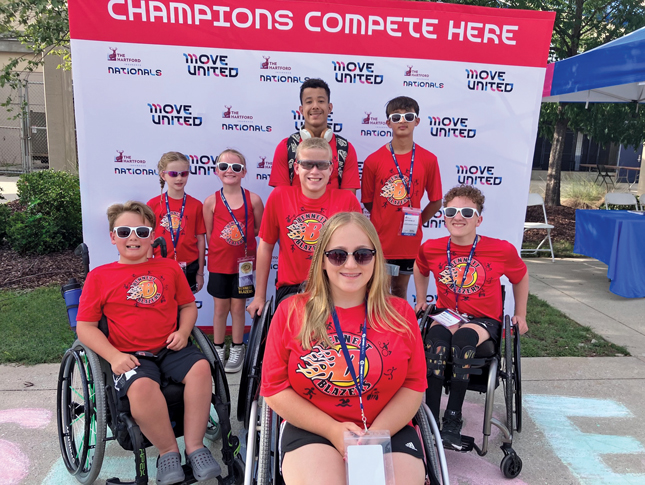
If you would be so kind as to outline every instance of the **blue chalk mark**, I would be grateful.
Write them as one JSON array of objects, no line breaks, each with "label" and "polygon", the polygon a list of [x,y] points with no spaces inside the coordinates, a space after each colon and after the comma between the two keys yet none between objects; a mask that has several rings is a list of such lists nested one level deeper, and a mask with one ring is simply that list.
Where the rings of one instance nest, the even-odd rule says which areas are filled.
[{"label": "blue chalk mark", "polygon": [[523,402],[531,417],[547,438],[555,453],[584,485],[642,485],[645,481],[645,474],[620,474],[615,472],[602,461],[602,454],[630,454],[645,453],[645,448],[638,440],[628,436],[618,436],[584,433],[572,423],[569,417],[610,418],[634,418],[633,414],[623,405],[611,400],[581,398],[547,395],[523,395]]}]

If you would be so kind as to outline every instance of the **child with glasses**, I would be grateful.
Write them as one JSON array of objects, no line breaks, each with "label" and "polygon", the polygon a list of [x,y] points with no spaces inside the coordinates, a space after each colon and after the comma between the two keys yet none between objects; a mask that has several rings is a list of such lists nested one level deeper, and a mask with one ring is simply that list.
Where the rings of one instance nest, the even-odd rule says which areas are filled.
[{"label": "child with glasses", "polygon": [[279,241],[276,305],[285,297],[298,291],[300,286],[307,278],[310,262],[317,243],[320,232],[327,219],[338,212],[349,211],[361,212],[360,205],[355,195],[349,191],[332,187],[328,183],[333,170],[332,161],[332,151],[328,142],[321,138],[309,138],[298,145],[296,171],[300,179],[300,186],[277,186],[268,198],[259,234],[260,240],[257,251],[257,272],[255,297],[247,309],[251,316],[261,313],[266,300],[267,286],[272,255],[275,244]]},{"label": "child with glasses", "polygon": [[[342,212],[330,218],[322,230],[313,257],[305,292],[285,301],[277,310],[269,329],[262,370],[261,394],[272,409],[286,420],[280,439],[282,473],[286,483],[311,483],[312,469],[316,474],[316,483],[345,484],[344,430],[360,433],[365,429],[390,431],[395,482],[399,484],[420,485],[425,482],[421,443],[415,429],[408,424],[419,408],[426,385],[422,340],[414,312],[407,301],[389,295],[389,284],[378,236],[373,226],[362,213]],[[358,369],[364,369],[361,383]],[[367,336],[363,345],[361,337],[363,333]]]},{"label": "child with glasses", "polygon": [[453,360],[450,394],[443,419],[442,438],[445,445],[458,450],[462,448],[461,430],[462,426],[462,407],[469,380],[469,361],[474,358],[477,346],[490,339],[499,344],[503,306],[500,278],[505,275],[512,283],[516,311],[512,321],[523,335],[527,330],[526,315],[529,283],[527,269],[514,246],[506,241],[478,235],[477,230],[483,220],[482,214],[485,197],[478,189],[471,186],[457,186],[448,191],[443,198],[445,225],[451,236],[427,241],[421,246],[414,267],[414,277],[418,301],[415,310],[420,311],[427,307],[426,298],[430,271],[434,276],[438,298],[437,306],[442,312],[426,333],[425,343],[428,372],[428,386],[426,401],[438,422],[446,360]]},{"label": "child with glasses", "polygon": [[[379,235],[390,273],[392,294],[406,300],[409,282],[414,263],[423,235],[421,226],[426,222],[440,209],[442,189],[437,156],[416,144],[413,138],[414,129],[419,123],[419,105],[414,99],[402,96],[390,100],[386,107],[387,125],[392,131],[392,140],[375,152],[368,156],[364,163],[362,179],[362,200]],[[421,201],[425,191],[430,201],[425,207],[421,208]]]},{"label": "child with glasses", "polygon": [[[157,165],[161,189],[161,196],[150,199],[147,204],[151,207],[157,219],[155,230],[156,235],[165,238],[167,250],[167,257],[176,260],[184,271],[191,288],[195,292],[200,291],[204,284],[205,247],[205,236],[206,230],[204,224],[202,203],[185,192],[185,188],[190,171],[190,164],[186,156],[178,152],[168,152],[163,154]],[[160,248],[156,248],[153,256],[160,257]],[[169,185],[167,191],[163,192],[165,184]]]},{"label": "child with glasses", "polygon": [[[118,399],[129,399],[131,414],[145,436],[159,451],[157,466],[157,483],[165,485],[182,482],[185,478],[181,465],[181,458],[168,413],[166,401],[160,389],[162,381],[172,381],[184,384],[184,437],[187,461],[199,481],[211,479],[219,474],[219,466],[202,442],[209,417],[212,388],[210,365],[201,353],[188,342],[197,317],[195,299],[181,269],[172,259],[148,258],[154,236],[155,216],[150,207],[140,202],[130,202],[112,205],[107,210],[111,241],[118,249],[119,261],[95,268],[88,274],[79,303],[77,331],[78,339],[110,363]],[[97,326],[103,315],[107,318],[108,337]],[[134,355],[143,351],[147,357]]]},{"label": "child with glasses", "polygon": [[[241,183],[247,172],[245,157],[238,150],[226,149],[217,157],[216,172],[222,183],[222,187],[204,201],[203,213],[208,243],[208,267],[209,274],[207,290],[214,300],[214,312],[213,321],[214,341],[219,358],[225,366],[225,371],[231,373],[241,370],[244,359],[244,347],[243,343],[246,299],[254,296],[253,271],[255,267],[256,241],[264,209],[263,203],[258,195],[242,188]],[[230,348],[228,361],[225,360],[225,343],[226,321],[230,312],[232,323],[232,344]]]}]

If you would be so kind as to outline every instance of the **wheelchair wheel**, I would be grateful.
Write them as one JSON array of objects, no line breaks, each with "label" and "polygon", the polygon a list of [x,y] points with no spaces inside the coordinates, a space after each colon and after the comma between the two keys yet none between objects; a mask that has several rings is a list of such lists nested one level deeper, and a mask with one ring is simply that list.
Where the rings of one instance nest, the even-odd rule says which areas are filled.
[{"label": "wheelchair wheel", "polygon": [[65,354],[60,368],[57,389],[57,422],[60,448],[64,463],[68,470],[81,484],[92,484],[96,479],[100,472],[104,455],[106,431],[106,418],[105,391],[102,372],[98,356],[77,340]]},{"label": "wheelchair wheel", "polygon": [[[223,403],[227,405],[227,411],[230,417],[231,406],[230,393],[224,369],[212,342],[199,328],[195,327],[193,330],[192,335],[196,343],[213,367],[214,394],[220,398]],[[214,417],[209,418],[209,429],[213,428]],[[211,414],[216,411],[211,407]]]},{"label": "wheelchair wheel", "polygon": [[271,459],[272,432],[276,430],[273,429],[273,412],[263,398],[260,413],[260,420],[259,443],[258,450],[257,485],[268,485],[272,483],[271,464],[270,457]]},{"label": "wheelchair wheel", "polygon": [[502,356],[501,375],[503,385],[506,411],[506,424],[507,428],[512,435],[514,419],[514,400],[513,391],[514,387],[513,378],[513,346],[511,328],[511,321],[510,316],[506,315],[504,321],[504,355]]},{"label": "wheelchair wheel", "polygon": [[514,335],[513,371],[514,400],[515,428],[517,432],[521,432],[522,428],[522,401],[521,378],[521,347],[519,330],[515,330]]},{"label": "wheelchair wheel", "polygon": [[440,479],[440,471],[439,458],[437,452],[436,442],[427,416],[422,405],[415,417],[415,421],[419,428],[423,444],[426,460],[426,464],[427,474],[430,480],[430,485],[438,485],[442,483]]},{"label": "wheelchair wheel", "polygon": [[522,461],[518,455],[513,452],[506,455],[503,459],[500,465],[500,468],[505,477],[510,479],[515,478],[519,475],[522,469]]}]

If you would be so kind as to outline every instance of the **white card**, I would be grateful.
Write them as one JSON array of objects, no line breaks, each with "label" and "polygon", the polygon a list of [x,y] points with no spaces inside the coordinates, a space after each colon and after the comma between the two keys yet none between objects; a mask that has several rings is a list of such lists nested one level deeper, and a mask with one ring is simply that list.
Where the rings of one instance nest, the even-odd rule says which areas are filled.
[{"label": "white card", "polygon": [[348,485],[386,485],[383,449],[381,445],[362,445],[358,446],[347,446]]},{"label": "white card", "polygon": [[459,324],[463,319],[451,311],[446,310],[438,314],[432,315],[431,314],[431,318],[435,321],[447,327],[454,326],[452,325]]}]

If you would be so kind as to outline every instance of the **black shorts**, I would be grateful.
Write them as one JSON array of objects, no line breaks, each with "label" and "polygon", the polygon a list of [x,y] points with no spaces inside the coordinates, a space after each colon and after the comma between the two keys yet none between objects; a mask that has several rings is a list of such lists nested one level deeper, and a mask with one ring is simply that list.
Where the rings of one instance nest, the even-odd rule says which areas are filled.
[{"label": "black shorts", "polygon": [[276,296],[275,301],[276,299],[275,309],[279,304],[279,303],[288,297],[301,292],[301,288],[304,284],[299,284],[295,285],[288,285],[282,286],[276,289]]},{"label": "black shorts", "polygon": [[[280,440],[280,462],[282,463],[285,454],[306,445],[313,444],[324,444],[333,447],[332,443],[324,437],[318,435],[296,427],[287,422],[283,422]],[[422,460],[423,458],[422,446],[415,428],[409,425],[407,425],[391,437],[392,452],[406,453]]]},{"label": "black shorts", "polygon": [[199,268],[199,260],[196,260],[191,263],[188,263],[185,270],[185,275],[188,282],[192,291],[195,292],[197,288],[196,278]]},{"label": "black shorts", "polygon": [[133,382],[142,377],[150,378],[161,386],[163,386],[169,382],[181,383],[195,363],[205,358],[203,354],[189,342],[188,346],[178,351],[174,351],[166,349],[162,350],[157,358],[137,357],[140,364],[131,371],[125,374],[120,375],[112,374],[118,398],[122,399],[126,397],[128,389]]},{"label": "black shorts", "polygon": [[385,261],[388,264],[394,265],[399,267],[399,275],[413,275],[413,267],[416,259],[389,259]]},{"label": "black shorts", "polygon": [[240,299],[254,298],[254,287],[252,286],[243,288],[243,292],[240,292],[239,283],[239,277],[237,273],[233,274],[225,274],[209,272],[209,278],[207,288],[207,292],[212,296],[219,299],[229,299],[231,298]]},{"label": "black shorts", "polygon": [[[475,324],[487,330],[490,335],[490,339],[494,342],[496,349],[498,346],[500,341],[501,335],[501,329],[502,325],[500,321],[491,318],[481,317],[474,317],[469,319],[469,323]],[[436,308],[437,314],[445,309]]]}]

